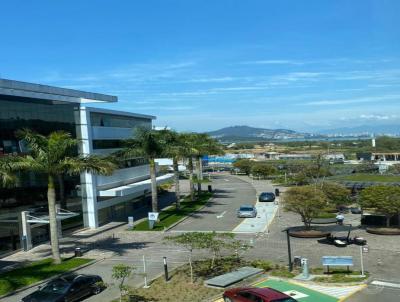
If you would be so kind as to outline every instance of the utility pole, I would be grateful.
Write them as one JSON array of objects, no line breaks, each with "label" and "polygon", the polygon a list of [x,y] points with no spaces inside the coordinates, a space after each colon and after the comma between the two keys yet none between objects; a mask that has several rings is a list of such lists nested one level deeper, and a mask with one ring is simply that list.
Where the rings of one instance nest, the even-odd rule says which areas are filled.
[{"label": "utility pole", "polygon": [[286,232],[287,238],[288,257],[288,261],[289,271],[290,273],[293,269],[293,266],[291,252],[290,237],[289,232],[289,228],[287,228],[281,232]]}]

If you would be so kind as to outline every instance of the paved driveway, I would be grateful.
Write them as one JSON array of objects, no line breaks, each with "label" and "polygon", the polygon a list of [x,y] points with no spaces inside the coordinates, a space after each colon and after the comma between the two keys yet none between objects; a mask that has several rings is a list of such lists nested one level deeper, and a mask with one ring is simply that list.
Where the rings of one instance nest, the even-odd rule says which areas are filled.
[{"label": "paved driveway", "polygon": [[251,184],[236,177],[229,175],[219,175],[214,177],[212,184],[215,194],[213,200],[203,209],[170,230],[171,232],[180,231],[231,231],[244,220],[236,217],[236,212],[240,205],[247,204],[255,205],[256,201],[256,191]]}]

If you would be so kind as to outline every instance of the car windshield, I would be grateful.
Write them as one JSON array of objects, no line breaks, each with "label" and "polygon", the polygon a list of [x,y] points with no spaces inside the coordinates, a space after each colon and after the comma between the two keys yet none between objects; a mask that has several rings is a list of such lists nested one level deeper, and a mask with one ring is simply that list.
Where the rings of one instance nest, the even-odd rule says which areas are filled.
[{"label": "car windshield", "polygon": [[58,280],[48,284],[40,290],[43,292],[52,293],[61,294],[65,293],[68,289],[70,285],[70,284],[61,280],[59,282]]},{"label": "car windshield", "polygon": [[240,211],[253,211],[253,208],[251,207],[240,207]]}]

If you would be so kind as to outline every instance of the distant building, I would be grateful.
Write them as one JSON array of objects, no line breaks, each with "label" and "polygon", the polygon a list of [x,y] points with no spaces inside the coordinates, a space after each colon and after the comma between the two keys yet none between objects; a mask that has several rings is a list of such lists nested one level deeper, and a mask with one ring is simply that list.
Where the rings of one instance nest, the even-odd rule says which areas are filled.
[{"label": "distant building", "polygon": [[280,154],[279,157],[280,160],[310,160],[312,159],[312,155],[310,154]]},{"label": "distant building", "polygon": [[392,163],[392,164],[399,163],[400,163],[400,152],[364,152],[362,153],[357,153],[356,155],[358,160],[372,161],[376,161]]}]

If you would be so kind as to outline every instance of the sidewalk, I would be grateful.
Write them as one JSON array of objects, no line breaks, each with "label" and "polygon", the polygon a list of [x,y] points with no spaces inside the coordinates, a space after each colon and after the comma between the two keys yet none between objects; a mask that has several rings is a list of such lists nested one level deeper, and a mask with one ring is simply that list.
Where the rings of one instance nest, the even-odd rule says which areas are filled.
[{"label": "sidewalk", "polygon": [[[127,222],[111,222],[96,229],[84,229],[71,233],[60,239],[60,249],[62,257],[71,257],[74,253],[75,246],[84,246],[90,243],[96,243],[98,247],[111,242],[114,234],[125,230]],[[21,251],[0,259],[0,272],[5,268],[26,262],[40,260],[44,258],[51,257],[51,251],[50,242],[41,244],[26,252]],[[172,187],[172,191],[160,196],[159,199],[160,208],[163,210],[175,202],[175,195]],[[151,210],[151,197],[148,197],[148,206],[137,209],[133,214],[135,221],[147,217],[147,213]],[[112,255],[104,251],[99,252],[95,249],[85,253],[84,256],[88,258],[102,259]],[[180,185],[182,194],[187,194],[189,187],[186,180],[182,180]]]}]

